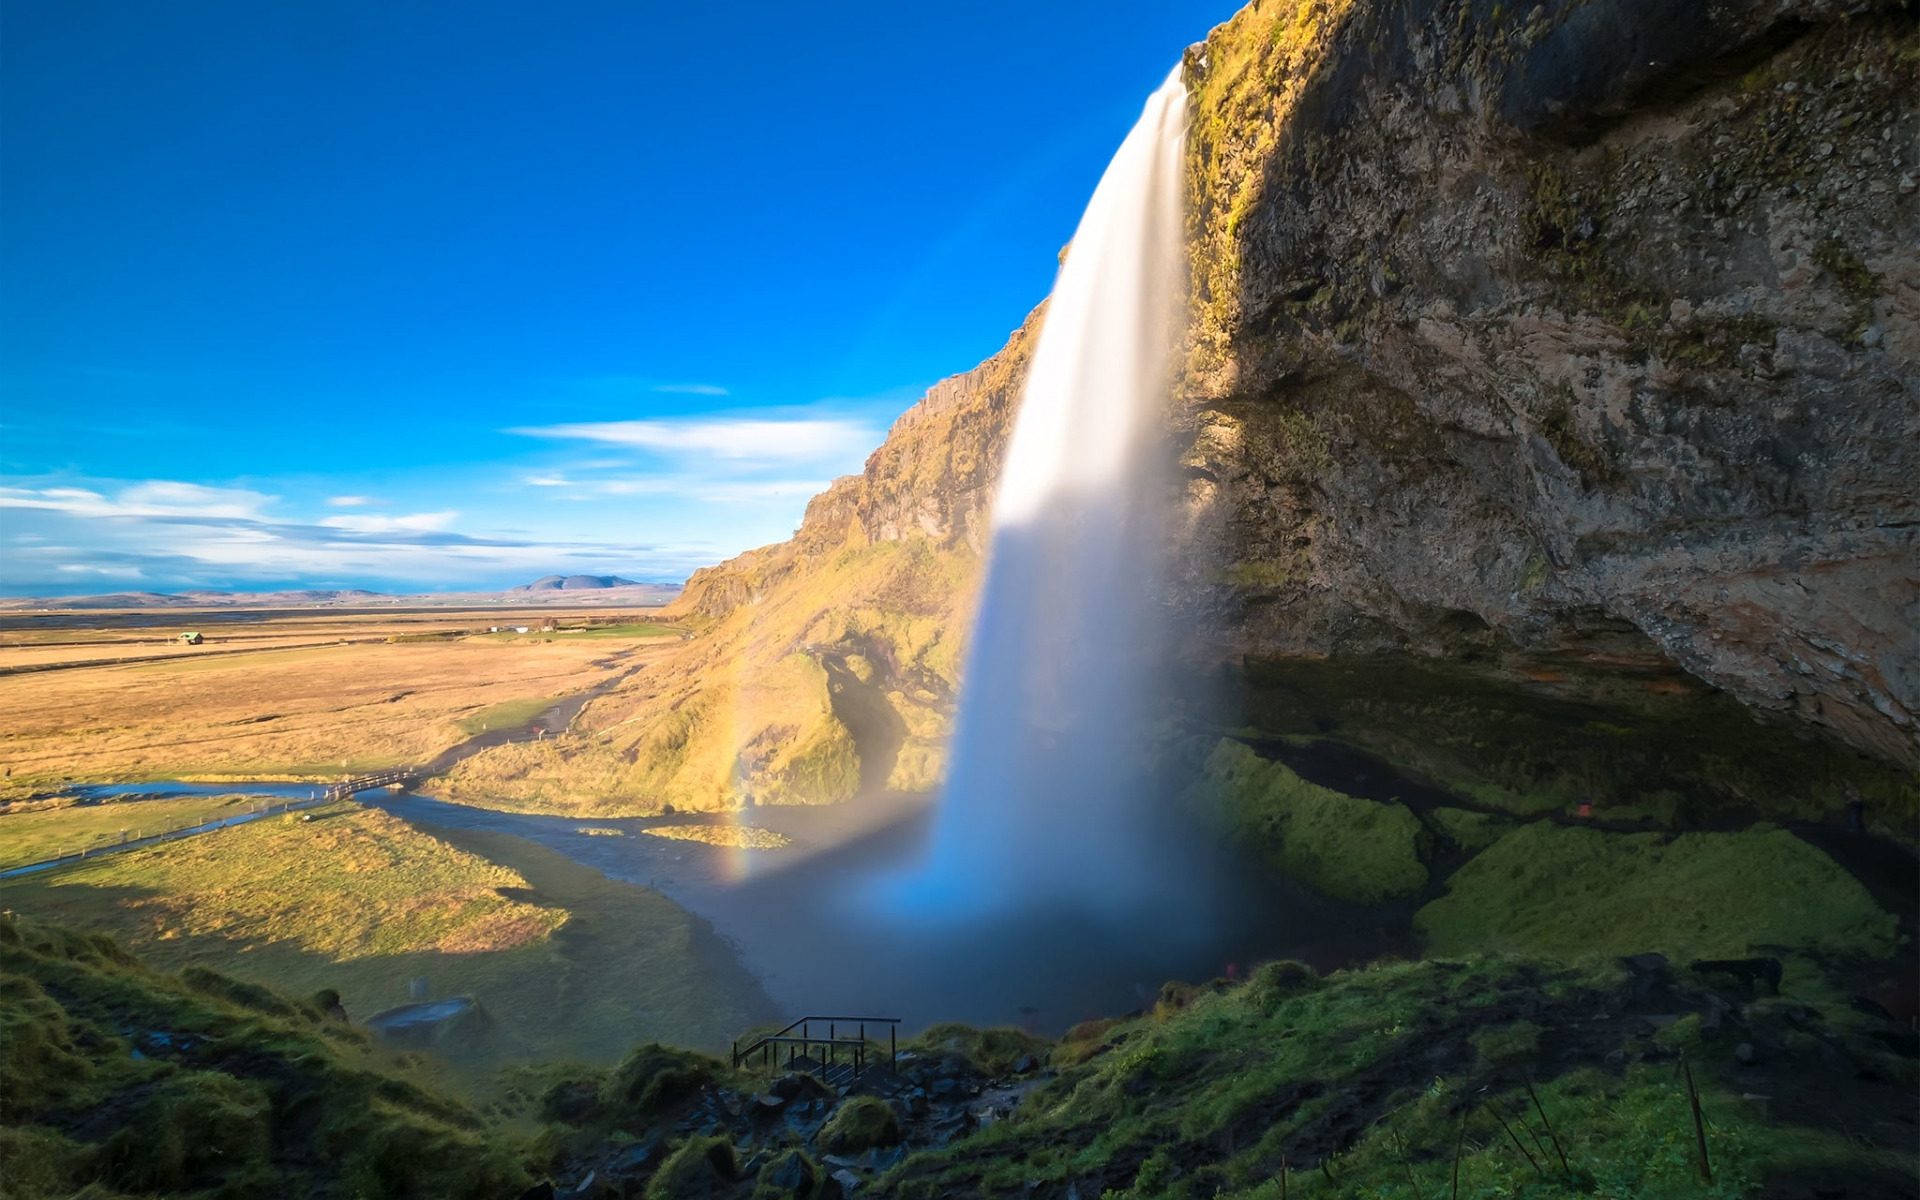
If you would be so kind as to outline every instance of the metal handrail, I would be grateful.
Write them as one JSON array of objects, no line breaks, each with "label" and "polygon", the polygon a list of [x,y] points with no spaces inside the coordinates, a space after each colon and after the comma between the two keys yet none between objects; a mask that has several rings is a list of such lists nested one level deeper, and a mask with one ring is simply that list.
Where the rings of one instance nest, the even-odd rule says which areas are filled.
[{"label": "metal handrail", "polygon": [[[777,1046],[788,1046],[786,1065],[792,1067],[805,1060],[808,1066],[818,1066],[824,1074],[836,1065],[836,1052],[843,1047],[851,1050],[851,1069],[856,1075],[865,1071],[867,1066],[866,1024],[886,1024],[889,1032],[889,1070],[897,1061],[897,1029],[901,1018],[846,1016],[809,1016],[797,1019],[777,1032],[757,1038],[743,1049],[737,1039],[732,1045],[732,1066],[737,1069],[759,1052],[762,1067],[778,1064]],[[837,1035],[840,1024],[857,1025],[857,1036],[844,1038]],[[812,1023],[827,1023],[828,1031],[825,1038],[811,1036],[810,1029]],[[823,1047],[827,1053],[824,1060],[812,1060],[806,1051],[815,1046]],[[796,1028],[801,1031],[799,1037],[791,1036]]]}]

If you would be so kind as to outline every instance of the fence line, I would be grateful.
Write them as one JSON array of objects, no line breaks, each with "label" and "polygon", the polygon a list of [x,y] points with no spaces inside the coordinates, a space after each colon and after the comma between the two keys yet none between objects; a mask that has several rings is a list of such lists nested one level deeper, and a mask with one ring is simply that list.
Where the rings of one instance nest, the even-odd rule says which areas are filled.
[{"label": "fence line", "polygon": [[184,825],[99,846],[89,846],[0,871],[0,880],[83,863],[113,853],[150,846],[218,830],[349,798],[358,792],[409,782],[421,774],[412,768],[397,768],[325,786],[310,797],[285,801],[276,805],[264,800],[248,811],[237,815]]}]

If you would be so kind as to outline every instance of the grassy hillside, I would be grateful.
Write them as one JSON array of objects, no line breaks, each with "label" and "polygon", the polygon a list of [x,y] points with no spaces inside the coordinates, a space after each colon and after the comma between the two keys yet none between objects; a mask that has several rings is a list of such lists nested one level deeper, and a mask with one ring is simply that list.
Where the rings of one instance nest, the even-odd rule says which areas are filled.
[{"label": "grassy hillside", "polygon": [[331,994],[304,1001],[201,969],[177,976],[155,973],[108,940],[10,916],[0,917],[0,1164],[0,1194],[27,1200],[83,1194],[101,1198],[149,1195],[493,1198],[513,1195],[529,1181],[526,1153],[519,1142],[403,1065],[374,1054],[365,1035],[338,1018]]},{"label": "grassy hillside", "polygon": [[385,813],[348,803],[314,810],[315,821],[274,818],[0,884],[0,906],[29,916],[112,935],[158,967],[204,968],[303,994],[331,987],[355,1020],[413,1000],[416,984],[435,998],[474,995],[491,1019],[486,1037],[453,1049],[456,1057],[474,1064],[556,1056],[611,1060],[635,1042],[651,1037],[709,1049],[721,1045],[764,1012],[760,991],[706,926],[654,891],[616,882],[541,847],[509,835],[418,829]]},{"label": "grassy hillside", "polygon": [[861,475],[844,478],[813,500],[794,538],[695,573],[680,598],[664,612],[695,634],[689,642],[662,652],[622,686],[590,703],[568,735],[543,742],[491,748],[464,760],[443,784],[448,798],[532,811],[605,815],[732,807],[744,803],[831,803],[865,789],[923,790],[940,780],[966,629],[983,561],[990,488],[1037,322],[1036,313],[1000,353],[972,372],[943,382],[900,419]]}]

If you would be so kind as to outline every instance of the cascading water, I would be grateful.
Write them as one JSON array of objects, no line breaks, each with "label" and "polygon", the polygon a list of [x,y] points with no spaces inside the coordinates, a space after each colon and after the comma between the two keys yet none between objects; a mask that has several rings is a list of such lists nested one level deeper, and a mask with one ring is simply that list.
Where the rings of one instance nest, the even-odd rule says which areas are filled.
[{"label": "cascading water", "polygon": [[972,638],[949,774],[926,863],[894,898],[903,915],[965,919],[1039,905],[1103,915],[1139,911],[1159,876],[1145,812],[1142,753],[1159,688],[1156,670],[1166,636],[1157,604],[1164,542],[1157,523],[1166,481],[1154,435],[1169,388],[1170,358],[1184,295],[1182,199],[1186,90],[1177,68],[1151,99],[1102,177],[1079,224],[1050,299],[1001,475],[987,576]]}]

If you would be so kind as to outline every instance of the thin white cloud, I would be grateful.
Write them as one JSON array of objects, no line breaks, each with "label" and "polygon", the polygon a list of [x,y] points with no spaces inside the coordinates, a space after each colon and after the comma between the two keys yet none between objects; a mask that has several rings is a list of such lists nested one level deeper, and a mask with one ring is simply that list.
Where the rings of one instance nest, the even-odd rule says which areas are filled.
[{"label": "thin white cloud", "polygon": [[683,384],[658,384],[653,386],[652,390],[661,393],[671,393],[710,396],[725,396],[729,394],[729,390],[723,386],[700,383],[687,383]]},{"label": "thin white cloud", "polygon": [[459,514],[455,510],[390,516],[380,515],[341,515],[324,518],[318,524],[323,527],[367,534],[418,532],[432,532],[446,529]]},{"label": "thin white cloud", "polygon": [[371,497],[359,495],[340,495],[327,498],[326,504],[335,507],[361,507],[383,503]]},{"label": "thin white cloud", "polygon": [[858,452],[879,443],[880,432],[865,423],[843,419],[695,419],[691,420],[642,420],[578,423],[512,429],[507,432],[531,437],[581,440],[667,452],[701,454],[722,459],[764,462],[807,462]]},{"label": "thin white cloud", "polygon": [[277,498],[245,489],[218,488],[175,481],[148,481],[123,487],[111,499],[103,493],[84,488],[56,487],[39,489],[0,487],[0,507],[43,509],[90,517],[179,517],[233,519],[261,519],[262,510]]}]

